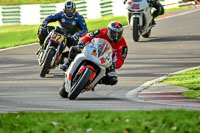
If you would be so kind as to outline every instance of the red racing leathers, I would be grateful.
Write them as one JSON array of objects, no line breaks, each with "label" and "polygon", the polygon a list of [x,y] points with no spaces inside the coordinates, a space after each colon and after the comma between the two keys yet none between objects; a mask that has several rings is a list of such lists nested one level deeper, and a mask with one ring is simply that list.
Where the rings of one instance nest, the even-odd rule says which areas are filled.
[{"label": "red racing leathers", "polygon": [[107,28],[102,29],[98,30],[97,30],[89,34],[89,36],[86,36],[79,40],[81,41],[78,42],[84,42],[86,44],[88,42],[92,42],[90,41],[94,38],[101,38],[107,40],[111,45],[113,49],[113,62],[114,62],[116,66],[115,69],[119,69],[124,63],[128,51],[126,42],[124,38],[122,36],[122,38],[119,42],[115,43],[112,43],[107,35]]}]

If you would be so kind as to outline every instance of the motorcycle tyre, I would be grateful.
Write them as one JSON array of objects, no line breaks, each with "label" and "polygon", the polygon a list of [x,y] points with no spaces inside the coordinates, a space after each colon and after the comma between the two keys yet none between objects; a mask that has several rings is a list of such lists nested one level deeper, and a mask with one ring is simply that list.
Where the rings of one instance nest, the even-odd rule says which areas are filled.
[{"label": "motorcycle tyre", "polygon": [[56,51],[53,49],[49,49],[46,57],[43,66],[42,64],[42,69],[40,73],[40,77],[45,77],[48,72],[49,74],[49,70],[53,56],[54,56]]},{"label": "motorcycle tyre", "polygon": [[132,32],[133,40],[136,42],[138,42],[140,37],[139,34],[139,25],[138,27],[139,23],[139,19],[135,17],[133,21],[133,27]]},{"label": "motorcycle tyre", "polygon": [[82,75],[80,76],[78,80],[72,87],[72,89],[68,96],[70,100],[75,100],[76,98],[81,92],[89,82],[91,75],[92,77],[93,71],[91,68],[86,68]]},{"label": "motorcycle tyre", "polygon": [[141,35],[145,38],[149,38],[149,37],[151,34],[151,28],[148,32],[143,35]]},{"label": "motorcycle tyre", "polygon": [[65,87],[65,83],[62,83],[64,84],[60,87],[59,91],[59,95],[63,98],[68,98],[68,92],[66,92]]}]

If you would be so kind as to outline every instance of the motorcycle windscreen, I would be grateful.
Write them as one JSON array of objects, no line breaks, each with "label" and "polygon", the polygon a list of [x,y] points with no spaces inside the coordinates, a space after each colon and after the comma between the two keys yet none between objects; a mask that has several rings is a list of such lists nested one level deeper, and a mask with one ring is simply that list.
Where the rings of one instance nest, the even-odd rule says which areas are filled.
[{"label": "motorcycle windscreen", "polygon": [[103,39],[99,38],[94,38],[93,40],[92,38],[91,44],[95,47],[95,51],[92,52],[95,52],[91,54],[95,54],[99,56],[98,57],[104,56],[104,54],[108,54],[108,53],[112,54],[112,48],[109,42]]}]

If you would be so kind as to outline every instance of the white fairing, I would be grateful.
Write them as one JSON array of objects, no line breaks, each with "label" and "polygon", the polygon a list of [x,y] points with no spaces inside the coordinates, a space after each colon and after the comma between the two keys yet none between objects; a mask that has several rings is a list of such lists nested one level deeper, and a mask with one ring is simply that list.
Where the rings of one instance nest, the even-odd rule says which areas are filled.
[{"label": "white fairing", "polygon": [[[138,17],[139,19],[139,25],[141,28],[140,27],[140,32],[142,35],[148,32],[152,27],[151,22],[152,24],[153,15],[152,17],[151,11],[152,7],[150,7],[149,2],[148,4],[147,0],[128,0],[127,3],[128,3],[127,6],[128,12],[132,14],[131,17],[130,22],[129,22],[131,29],[133,26],[133,19],[134,17]],[[143,16],[144,14],[144,18]],[[145,25],[144,23],[145,21]],[[144,19],[146,20],[143,20]]]},{"label": "white fairing", "polygon": [[87,43],[82,52],[83,53],[78,54],[73,61],[66,72],[65,73],[65,88],[68,93],[70,91],[72,86],[71,83],[71,78],[69,77],[72,77],[76,71],[80,66],[79,64],[86,60],[90,61],[99,66],[101,71],[100,73],[88,87],[88,88],[95,85],[100,79],[104,76],[106,68],[110,66],[112,63],[112,48],[108,41],[105,40],[100,38],[95,38],[90,42],[92,43]]}]

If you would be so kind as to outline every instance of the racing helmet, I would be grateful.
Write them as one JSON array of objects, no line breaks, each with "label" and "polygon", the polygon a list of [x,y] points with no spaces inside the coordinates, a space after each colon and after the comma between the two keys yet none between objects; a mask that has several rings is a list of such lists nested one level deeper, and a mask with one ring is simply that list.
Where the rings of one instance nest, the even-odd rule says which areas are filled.
[{"label": "racing helmet", "polygon": [[120,41],[122,37],[123,33],[123,27],[121,23],[116,21],[113,21],[109,23],[107,29],[107,35],[112,43],[116,43]]},{"label": "racing helmet", "polygon": [[65,5],[63,10],[65,15],[67,16],[65,17],[72,18],[73,18],[76,13],[76,7],[75,3],[70,0],[68,1],[66,1]]}]

